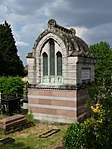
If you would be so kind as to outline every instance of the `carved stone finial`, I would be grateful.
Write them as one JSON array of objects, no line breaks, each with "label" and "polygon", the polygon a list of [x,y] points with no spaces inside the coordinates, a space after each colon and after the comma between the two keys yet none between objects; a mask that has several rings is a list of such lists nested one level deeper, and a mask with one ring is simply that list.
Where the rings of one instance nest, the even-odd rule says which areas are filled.
[{"label": "carved stone finial", "polygon": [[54,19],[50,19],[48,22],[48,28],[52,28],[52,27],[56,26],[56,21]]},{"label": "carved stone finial", "polygon": [[76,30],[74,28],[70,28],[70,30],[74,36],[76,34]]}]

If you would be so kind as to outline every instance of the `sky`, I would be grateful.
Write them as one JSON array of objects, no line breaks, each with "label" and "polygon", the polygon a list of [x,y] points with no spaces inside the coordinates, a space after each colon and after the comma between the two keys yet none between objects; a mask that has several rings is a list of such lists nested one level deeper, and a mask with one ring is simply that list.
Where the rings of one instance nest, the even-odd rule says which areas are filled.
[{"label": "sky", "polygon": [[43,32],[47,27],[47,24],[48,20],[52,18],[56,20],[57,24],[69,28],[73,27],[76,31],[76,35],[83,39],[88,45],[95,44],[102,41],[107,41],[110,45],[112,48],[112,0],[0,0],[0,24],[4,23],[5,19],[11,26],[12,30],[17,47],[18,51],[18,54],[23,62],[24,65],[26,65],[26,57],[29,52],[32,52],[32,48],[36,39],[38,38],[39,34]]}]

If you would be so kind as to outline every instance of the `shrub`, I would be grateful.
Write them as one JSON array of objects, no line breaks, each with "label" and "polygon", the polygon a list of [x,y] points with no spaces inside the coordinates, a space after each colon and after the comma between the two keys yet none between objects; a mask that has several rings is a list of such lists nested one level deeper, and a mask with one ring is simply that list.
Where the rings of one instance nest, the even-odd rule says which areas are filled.
[{"label": "shrub", "polygon": [[111,149],[112,143],[112,139],[111,141],[112,135],[112,131],[110,128],[108,133],[108,128],[109,128],[107,123],[104,123],[98,119],[97,120],[93,117],[91,117],[84,121],[84,123],[74,123],[70,125],[69,126],[65,135],[64,139],[64,143],[67,148],[68,149],[79,149],[83,148],[90,149],[95,149],[99,148],[104,149]]},{"label": "shrub", "polygon": [[93,149],[93,148],[96,144],[96,140],[97,128],[97,124],[94,118],[89,118],[85,121],[84,122],[83,126],[84,124],[84,131],[85,129],[84,135],[85,133],[84,138],[85,136],[85,142],[84,143],[86,147],[86,149]]},{"label": "shrub", "polygon": [[33,124],[34,126],[35,124],[34,117],[32,113],[32,111],[28,111],[27,115],[26,116],[27,121]]},{"label": "shrub", "polygon": [[68,149],[81,149],[83,147],[84,141],[84,128],[83,124],[82,124],[78,122],[70,124],[68,128],[64,137],[64,143],[67,148]]},{"label": "shrub", "polygon": [[0,77],[0,91],[2,94],[2,98],[7,98],[7,99],[13,96],[14,97],[20,96],[18,97],[23,96],[24,83],[21,78],[22,77],[17,77],[19,76],[15,77]]}]

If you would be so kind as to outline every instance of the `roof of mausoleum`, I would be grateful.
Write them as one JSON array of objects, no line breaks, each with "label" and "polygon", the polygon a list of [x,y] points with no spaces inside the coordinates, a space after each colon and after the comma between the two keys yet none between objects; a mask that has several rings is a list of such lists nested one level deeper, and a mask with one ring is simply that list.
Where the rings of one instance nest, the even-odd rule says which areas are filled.
[{"label": "roof of mausoleum", "polygon": [[62,39],[65,44],[65,45],[67,48],[67,50],[71,52],[68,52],[68,56],[81,56],[92,57],[94,56],[90,55],[89,51],[88,46],[82,39],[77,36],[76,37],[76,32],[74,28],[72,28],[68,29],[62,26],[58,25],[56,21],[54,19],[50,19],[48,22],[48,29],[45,30],[45,31],[41,33],[37,39],[34,44],[33,49],[37,49],[36,48],[40,40],[45,36],[50,33],[52,33],[56,35],[60,38]]}]

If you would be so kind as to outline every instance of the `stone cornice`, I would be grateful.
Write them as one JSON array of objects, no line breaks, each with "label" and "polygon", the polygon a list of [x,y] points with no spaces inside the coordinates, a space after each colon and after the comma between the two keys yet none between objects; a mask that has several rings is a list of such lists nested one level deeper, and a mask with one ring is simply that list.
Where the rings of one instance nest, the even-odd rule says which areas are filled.
[{"label": "stone cornice", "polygon": [[86,87],[86,86],[90,84],[90,82],[85,82],[85,83],[74,85],[69,84],[65,85],[67,84],[59,85],[54,84],[56,85],[51,85],[45,84],[47,85],[41,84],[28,84],[27,87],[28,88],[42,89],[51,90],[49,89],[58,90],[73,90],[82,89]]}]

